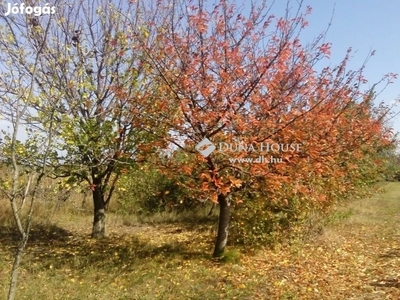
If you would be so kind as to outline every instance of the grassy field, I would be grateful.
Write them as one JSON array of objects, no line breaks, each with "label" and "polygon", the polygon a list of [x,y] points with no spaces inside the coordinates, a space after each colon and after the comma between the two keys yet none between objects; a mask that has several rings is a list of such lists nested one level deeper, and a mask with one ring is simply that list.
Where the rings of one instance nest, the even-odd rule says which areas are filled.
[{"label": "grassy field", "polygon": [[[400,299],[400,183],[389,183],[384,186],[385,193],[378,193],[370,198],[354,201],[338,209],[320,233],[309,238],[279,245],[272,249],[264,249],[252,254],[230,247],[225,261],[214,261],[210,258],[214,237],[213,224],[139,224],[128,217],[123,218],[110,214],[108,218],[108,236],[101,240],[90,240],[91,212],[64,202],[55,210],[51,207],[46,210],[39,207],[40,221],[34,225],[31,237],[20,271],[19,284],[16,299],[60,299],[93,300],[105,299],[306,299]],[[15,233],[8,227],[9,220],[5,208],[8,204],[4,201],[1,215],[0,250],[0,298],[6,298],[15,242]]]}]

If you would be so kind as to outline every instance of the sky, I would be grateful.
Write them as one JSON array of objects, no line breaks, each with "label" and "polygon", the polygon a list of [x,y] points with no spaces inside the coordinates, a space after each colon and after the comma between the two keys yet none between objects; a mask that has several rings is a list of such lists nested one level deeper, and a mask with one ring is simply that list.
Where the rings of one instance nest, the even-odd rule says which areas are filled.
[{"label": "sky", "polygon": [[[387,0],[383,1],[375,0],[304,0],[302,4],[312,6],[312,14],[307,18],[309,25],[304,32],[304,37],[312,39],[325,30],[331,22],[325,41],[332,43],[331,56],[331,66],[337,65],[344,57],[348,48],[351,47],[353,51],[352,58],[349,65],[351,69],[356,70],[363,64],[370,51],[375,50],[375,54],[367,63],[364,75],[369,82],[367,86],[379,81],[386,73],[394,73],[399,74],[399,79],[385,89],[377,98],[377,102],[383,101],[388,105],[392,104],[400,96],[400,0]],[[400,114],[387,123],[397,132],[400,132]],[[286,5],[286,1],[275,0],[276,10],[280,11]],[[396,113],[400,111],[400,106],[393,109]],[[298,1],[292,0],[292,5],[297,5]]]},{"label": "sky", "polygon": [[[303,0],[304,8],[307,4],[313,8],[312,13],[308,18],[309,25],[303,33],[303,38],[311,40],[327,29],[332,17],[332,22],[325,41],[332,43],[332,48],[330,64],[334,66],[340,63],[350,46],[353,50],[353,56],[349,65],[351,69],[356,70],[363,64],[370,51],[375,50],[375,55],[369,60],[364,74],[369,81],[370,86],[381,79],[386,73],[399,73],[399,78],[377,97],[377,102],[382,101],[389,105],[395,101],[400,95],[400,43],[400,0],[387,0],[383,1],[375,0]],[[286,5],[286,0],[276,0],[272,11],[277,15],[282,14]],[[396,132],[400,132],[400,114],[389,122]],[[236,0],[237,4],[251,2],[247,0]],[[0,120],[0,128],[4,129],[6,124]],[[298,5],[298,0],[291,0],[294,7]],[[400,112],[400,106],[394,110]]]}]

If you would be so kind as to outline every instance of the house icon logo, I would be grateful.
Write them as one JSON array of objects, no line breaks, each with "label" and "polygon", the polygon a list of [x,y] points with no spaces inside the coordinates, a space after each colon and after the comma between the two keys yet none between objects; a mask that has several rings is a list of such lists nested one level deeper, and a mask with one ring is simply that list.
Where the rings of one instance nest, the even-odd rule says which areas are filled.
[{"label": "house icon logo", "polygon": [[205,138],[197,144],[195,148],[199,153],[205,157],[208,157],[216,148],[214,144],[207,138]]}]

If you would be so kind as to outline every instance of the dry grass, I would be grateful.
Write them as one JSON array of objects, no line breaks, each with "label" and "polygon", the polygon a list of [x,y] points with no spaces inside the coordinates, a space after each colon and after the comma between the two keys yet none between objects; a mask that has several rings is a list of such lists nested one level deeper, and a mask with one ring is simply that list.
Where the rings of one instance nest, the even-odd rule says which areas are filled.
[{"label": "dry grass", "polygon": [[[306,243],[299,242],[280,246],[273,250],[265,249],[251,255],[231,247],[224,261],[213,261],[210,256],[214,237],[214,223],[194,222],[188,223],[176,222],[172,224],[154,223],[140,223],[137,218],[121,217],[112,213],[107,218],[108,237],[97,241],[89,238],[92,220],[90,203],[82,204],[82,199],[75,195],[73,201],[58,203],[56,211],[52,201],[41,201],[36,208],[36,219],[30,241],[21,268],[17,299],[218,299],[400,299],[398,270],[400,262],[400,247],[397,234],[400,222],[400,183],[391,183],[386,186],[387,193],[350,203],[338,211],[321,234]],[[1,227],[0,240],[0,297],[5,297],[8,286],[8,278],[16,240],[15,231],[10,229],[7,210],[3,209],[0,214]]]}]

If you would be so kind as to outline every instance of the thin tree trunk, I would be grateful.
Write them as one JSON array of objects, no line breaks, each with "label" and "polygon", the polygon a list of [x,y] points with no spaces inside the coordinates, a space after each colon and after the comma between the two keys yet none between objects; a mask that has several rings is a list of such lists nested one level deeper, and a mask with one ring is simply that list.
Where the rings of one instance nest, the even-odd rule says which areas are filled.
[{"label": "thin tree trunk", "polygon": [[105,205],[102,193],[100,184],[99,184],[94,187],[93,193],[94,213],[94,218],[92,232],[92,238],[100,238],[105,236]]},{"label": "thin tree trunk", "polygon": [[218,230],[213,257],[219,257],[223,255],[227,243],[228,237],[228,233],[230,218],[230,205],[228,197],[224,195],[220,194],[219,196],[218,194],[218,201],[220,209],[219,214]]},{"label": "thin tree trunk", "polygon": [[[20,216],[18,210],[16,210],[15,199],[11,199],[11,205],[13,212],[14,217],[18,225],[18,229],[21,236],[21,241],[18,247],[17,253],[14,258],[13,266],[11,272],[11,276],[8,295],[8,300],[14,300],[18,281],[18,276],[19,266],[21,262],[23,253],[27,245],[32,223],[32,218],[34,209],[34,205],[37,189],[44,174],[44,172],[38,176],[34,188],[32,192],[29,210],[27,218],[25,225],[25,229],[22,225]],[[33,178],[32,173],[29,177],[27,186],[29,187]],[[27,193],[26,191],[24,195],[24,200],[26,199]]]},{"label": "thin tree trunk", "polygon": [[11,300],[15,299],[15,294],[17,286],[18,280],[18,271],[22,256],[28,240],[28,236],[24,236],[19,246],[16,254],[14,258],[13,266],[11,272],[11,277],[8,296],[7,300]]},{"label": "thin tree trunk", "polygon": [[215,207],[215,203],[213,203],[209,212],[207,215],[207,216],[211,216]]}]

